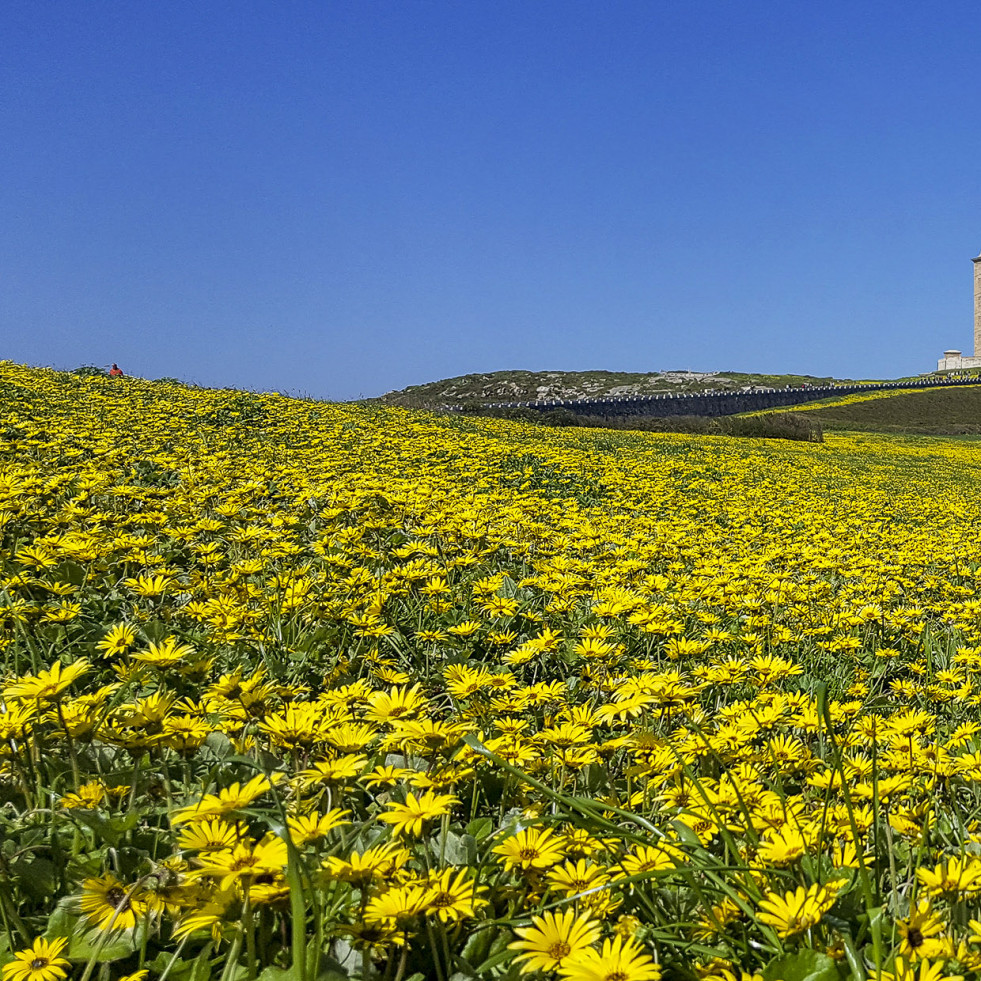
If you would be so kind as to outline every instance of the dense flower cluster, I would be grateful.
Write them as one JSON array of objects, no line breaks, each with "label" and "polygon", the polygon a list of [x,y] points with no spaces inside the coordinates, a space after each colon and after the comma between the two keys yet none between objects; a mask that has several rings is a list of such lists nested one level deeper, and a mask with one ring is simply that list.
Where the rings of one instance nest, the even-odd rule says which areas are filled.
[{"label": "dense flower cluster", "polygon": [[914,388],[883,390],[877,390],[866,392],[859,392],[844,396],[832,397],[807,403],[794,407],[793,411],[798,412],[815,410],[819,411],[828,408],[858,404],[896,396],[921,395],[929,395],[936,392],[936,388]]},{"label": "dense flower cluster", "polygon": [[835,436],[822,445],[533,428],[514,423],[61,374],[0,363],[0,655],[0,955],[8,981],[55,981],[68,975],[190,978],[318,978],[495,978],[534,974],[582,981],[836,977],[932,980],[981,972],[981,607],[979,449],[971,442]]}]

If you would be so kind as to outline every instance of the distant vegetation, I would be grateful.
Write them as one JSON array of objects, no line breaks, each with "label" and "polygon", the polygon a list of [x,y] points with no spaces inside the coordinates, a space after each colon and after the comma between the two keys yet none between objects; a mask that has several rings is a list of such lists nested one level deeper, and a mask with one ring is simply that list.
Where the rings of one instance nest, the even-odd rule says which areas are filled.
[{"label": "distant vegetation", "polygon": [[696,435],[719,435],[758,438],[774,438],[813,442],[823,442],[823,430],[819,419],[792,412],[771,412],[740,416],[713,417],[692,415],[661,417],[624,416],[614,417],[580,415],[568,409],[559,408],[548,411],[525,408],[491,408],[472,401],[463,406],[463,414],[521,421],[547,427],[580,427]]},{"label": "distant vegetation", "polygon": [[702,373],[677,371],[652,373],[510,371],[468,375],[404,389],[373,401],[418,408],[458,407],[467,415],[489,416],[529,422],[550,427],[579,427],[774,438],[822,442],[824,429],[932,435],[981,435],[981,387],[861,393],[781,410],[718,418],[686,416],[664,418],[583,416],[559,406],[548,411],[519,407],[493,407],[494,402],[522,402],[687,393],[848,384],[852,380],[800,375],[771,375],[728,372]]},{"label": "distant vegetation", "polygon": [[650,373],[601,371],[561,372],[502,371],[470,374],[414,386],[386,394],[374,401],[407,407],[429,408],[475,400],[479,402],[512,402],[634,396],[703,392],[709,390],[738,391],[746,389],[812,385],[817,386],[850,380],[794,374],[778,375],[731,372],[700,372],[676,370]]}]

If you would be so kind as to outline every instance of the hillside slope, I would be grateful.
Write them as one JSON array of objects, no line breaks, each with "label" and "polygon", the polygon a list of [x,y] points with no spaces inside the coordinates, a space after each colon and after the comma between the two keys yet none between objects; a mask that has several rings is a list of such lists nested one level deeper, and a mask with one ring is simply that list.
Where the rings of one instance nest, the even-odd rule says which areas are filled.
[{"label": "hillside slope", "polygon": [[981,385],[974,387],[935,389],[907,392],[885,392],[846,398],[835,402],[795,407],[796,412],[806,411],[808,416],[819,421],[824,429],[932,435],[981,435]]},{"label": "hillside slope", "polygon": [[529,371],[503,371],[469,374],[409,387],[388,393],[373,401],[409,407],[425,407],[469,401],[532,401],[542,399],[568,399],[661,394],[713,390],[738,390],[756,387],[779,387],[809,384],[817,385],[832,383],[837,379],[804,375],[774,375],[731,372],[679,371],[658,372],[566,371],[533,372]]}]

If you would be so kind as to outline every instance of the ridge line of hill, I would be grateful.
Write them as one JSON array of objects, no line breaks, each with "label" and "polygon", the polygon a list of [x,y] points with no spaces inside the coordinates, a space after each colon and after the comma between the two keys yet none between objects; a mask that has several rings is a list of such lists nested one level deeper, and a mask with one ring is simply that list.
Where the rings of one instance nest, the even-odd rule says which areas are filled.
[{"label": "ridge line of hill", "polygon": [[554,400],[597,399],[608,397],[630,397],[701,392],[709,390],[738,392],[756,389],[885,381],[885,379],[847,379],[799,374],[770,374],[723,371],[703,372],[684,370],[648,372],[580,371],[536,371],[508,370],[463,375],[412,386],[363,401],[408,407],[435,407],[449,403]]}]

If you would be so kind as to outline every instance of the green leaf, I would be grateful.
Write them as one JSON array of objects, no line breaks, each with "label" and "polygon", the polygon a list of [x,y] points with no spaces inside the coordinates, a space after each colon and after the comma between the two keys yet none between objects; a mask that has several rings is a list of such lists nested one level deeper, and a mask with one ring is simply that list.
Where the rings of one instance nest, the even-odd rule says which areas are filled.
[{"label": "green leaf", "polygon": [[230,739],[224,733],[216,732],[211,732],[205,740],[204,747],[216,758],[223,759],[230,755],[230,750],[232,745]]},{"label": "green leaf", "polygon": [[508,948],[510,937],[507,933],[502,931],[497,934],[492,943],[488,958],[476,967],[476,974],[480,976],[517,955]]},{"label": "green leaf", "polygon": [[679,820],[672,820],[670,823],[675,832],[682,843],[691,847],[701,848],[701,841],[693,830],[686,824]]},{"label": "green leaf", "polygon": [[432,851],[437,857],[442,851],[447,862],[452,865],[463,865],[472,864],[476,861],[477,841],[473,836],[468,834],[460,835],[451,831],[446,836],[444,845],[442,834],[437,835],[432,844]]},{"label": "green leaf", "polygon": [[44,939],[49,940],[70,936],[74,930],[79,918],[77,914],[71,911],[72,900],[67,897],[59,901],[54,911],[49,918],[44,935]]},{"label": "green leaf", "polygon": [[270,965],[261,972],[258,977],[258,981],[296,981],[299,977],[299,971],[293,966],[286,968]]},{"label": "green leaf", "polygon": [[[294,964],[287,968],[271,965],[265,968],[258,976],[258,981],[299,981],[300,975],[300,964]],[[350,975],[339,962],[332,958],[326,958],[322,961],[315,981],[349,981]],[[191,981],[199,981],[199,979],[191,979]]]},{"label": "green leaf", "polygon": [[837,962],[826,954],[811,950],[802,950],[794,953],[779,956],[766,965],[762,973],[764,981],[842,981]]},{"label": "green leaf", "polygon": [[143,938],[143,927],[124,931],[114,931],[107,936],[97,928],[90,928],[84,919],[73,911],[74,900],[69,896],[59,902],[49,920],[44,935],[44,939],[69,938],[69,943],[62,955],[73,961],[87,961],[94,956],[96,963],[107,963],[124,958],[137,949]]},{"label": "green leaf", "polygon": [[115,931],[103,942],[103,931],[96,929],[77,931],[71,938],[67,954],[70,960],[88,960],[94,956],[96,963],[107,963],[126,957],[137,949],[141,939],[140,930]]},{"label": "green leaf", "polygon": [[326,962],[321,963],[318,972],[314,981],[350,981],[350,973],[333,960],[328,958]]},{"label": "green leaf", "polygon": [[600,764],[592,763],[587,765],[586,770],[587,785],[589,790],[594,793],[610,785],[606,767]]},{"label": "green leaf", "polygon": [[476,965],[483,964],[490,955],[493,942],[500,932],[497,927],[489,927],[475,932],[468,939],[463,949],[462,954],[454,959],[457,966],[462,966],[461,962],[469,968],[472,976],[476,976]]},{"label": "green leaf", "polygon": [[188,981],[208,981],[213,976],[212,971],[212,966],[209,960],[210,955],[212,951],[212,944],[210,943],[203,949],[193,961],[192,968],[188,976]]},{"label": "green leaf", "polygon": [[466,833],[474,838],[478,842],[483,840],[491,834],[494,826],[493,821],[490,817],[481,817],[473,820],[466,826]]},{"label": "green leaf", "polygon": [[158,643],[162,641],[173,632],[173,628],[171,624],[161,621],[150,621],[143,625],[142,631],[147,640],[152,643]]},{"label": "green leaf", "polygon": [[97,845],[104,843],[114,847],[120,842],[124,829],[118,827],[119,818],[110,819],[100,811],[84,809],[76,809],[74,816],[75,820],[89,828],[95,833]]},{"label": "green leaf", "polygon": [[213,975],[212,966],[209,959],[213,951],[213,944],[209,941],[202,950],[191,960],[179,958],[171,963],[174,954],[162,950],[153,960],[144,965],[149,968],[154,975],[159,975],[167,971],[168,981],[210,981]]},{"label": "green leaf", "polygon": [[59,581],[67,582],[76,586],[80,586],[85,582],[86,572],[84,568],[76,563],[71,561],[65,561],[55,568],[54,577]]},{"label": "green leaf", "polygon": [[39,900],[54,893],[56,886],[56,871],[52,862],[42,858],[34,858],[30,860],[21,859],[11,864],[10,871],[12,877],[16,878],[24,892],[34,899]]}]

